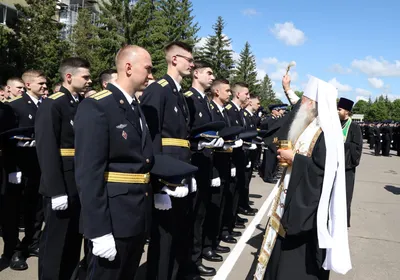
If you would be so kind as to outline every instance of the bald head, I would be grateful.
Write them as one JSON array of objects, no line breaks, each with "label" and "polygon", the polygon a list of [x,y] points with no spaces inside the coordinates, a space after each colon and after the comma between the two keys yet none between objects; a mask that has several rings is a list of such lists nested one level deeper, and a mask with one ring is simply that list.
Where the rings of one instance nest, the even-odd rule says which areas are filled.
[{"label": "bald head", "polygon": [[152,64],[151,57],[148,51],[141,47],[134,45],[127,45],[122,48],[117,54],[115,59],[118,76],[117,81],[118,84],[124,84],[131,88],[135,91],[139,90],[143,90],[147,84],[149,79],[153,79],[152,72]]},{"label": "bald head", "polygon": [[116,56],[115,61],[116,66],[117,68],[117,72],[124,72],[127,63],[132,64],[136,63],[139,58],[140,60],[140,57],[150,57],[150,54],[144,48],[134,45],[127,45],[120,49]]}]

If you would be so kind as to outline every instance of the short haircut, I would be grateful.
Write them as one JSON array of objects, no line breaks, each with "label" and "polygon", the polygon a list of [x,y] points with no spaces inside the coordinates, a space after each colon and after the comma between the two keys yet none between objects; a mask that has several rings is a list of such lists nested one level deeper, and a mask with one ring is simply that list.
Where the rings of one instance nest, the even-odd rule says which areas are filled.
[{"label": "short haircut", "polygon": [[214,97],[215,94],[215,88],[222,84],[226,84],[229,85],[229,81],[225,79],[216,79],[218,80],[214,80],[211,86],[211,92]]},{"label": "short haircut", "polygon": [[5,85],[1,85],[0,83],[0,91],[4,91],[5,89]]},{"label": "short haircut", "polygon": [[259,99],[259,97],[252,93],[249,95],[250,100],[251,99]]},{"label": "short haircut", "polygon": [[238,91],[238,87],[247,88],[249,87],[248,84],[247,84],[243,82],[237,82],[230,88],[232,89],[232,93],[236,93]]},{"label": "short haircut", "polygon": [[103,83],[104,82],[109,82],[111,80],[112,76],[112,74],[117,74],[117,71],[114,69],[109,69],[102,71],[99,76],[99,81],[101,86]]},{"label": "short haircut", "polygon": [[22,80],[26,83],[30,81],[34,78],[41,77],[46,77],[45,73],[43,72],[44,71],[31,69],[26,71],[22,74]]},{"label": "short haircut", "polygon": [[8,85],[13,82],[17,82],[24,83],[22,79],[19,77],[12,77],[8,79],[6,83]]},{"label": "short haircut", "polygon": [[165,46],[164,51],[166,53],[170,51],[173,47],[178,47],[183,49],[191,53],[193,52],[193,48],[189,44],[179,41],[174,41]]},{"label": "short haircut", "polygon": [[71,57],[63,60],[59,68],[59,72],[61,76],[61,78],[64,82],[64,78],[67,73],[71,73],[74,74],[78,68],[83,68],[90,69],[90,63],[86,60],[82,58],[76,57]]},{"label": "short haircut", "polygon": [[195,70],[205,68],[212,68],[212,66],[209,62],[201,60],[199,60],[194,62],[194,66],[193,70]]}]

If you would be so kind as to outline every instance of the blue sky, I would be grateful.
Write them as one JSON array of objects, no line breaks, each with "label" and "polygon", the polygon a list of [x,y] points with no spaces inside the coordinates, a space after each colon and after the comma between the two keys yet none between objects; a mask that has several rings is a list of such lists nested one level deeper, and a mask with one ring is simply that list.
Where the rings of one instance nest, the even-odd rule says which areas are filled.
[{"label": "blue sky", "polygon": [[296,61],[297,66],[291,72],[294,88],[299,90],[303,89],[310,75],[329,81],[337,87],[340,95],[354,100],[367,99],[371,95],[373,99],[381,94],[388,95],[390,99],[400,98],[400,18],[398,13],[400,9],[400,1],[345,0],[325,1],[305,0],[301,1],[231,0],[193,0],[193,13],[200,26],[199,37],[204,38],[213,33],[212,27],[218,16],[222,16],[226,22],[225,34],[231,39],[234,52],[239,53],[247,40],[250,44],[257,61],[258,72],[260,77],[267,73],[274,82],[274,88],[281,98],[283,93],[279,82],[289,61]]}]

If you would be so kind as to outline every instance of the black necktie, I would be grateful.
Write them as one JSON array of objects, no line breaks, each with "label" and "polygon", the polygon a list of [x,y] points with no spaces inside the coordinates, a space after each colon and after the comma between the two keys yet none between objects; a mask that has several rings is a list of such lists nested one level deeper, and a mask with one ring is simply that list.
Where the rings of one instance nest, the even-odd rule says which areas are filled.
[{"label": "black necktie", "polygon": [[141,131],[140,117],[141,119],[140,113],[138,107],[138,102],[135,100],[133,100],[131,104],[132,109],[135,117],[135,120],[134,120],[137,127],[140,131]]},{"label": "black necktie", "polygon": [[203,99],[207,107],[209,113],[211,117],[212,122],[213,120],[213,114],[211,112],[210,102],[209,101],[206,95],[205,95]]},{"label": "black necktie", "polygon": [[184,99],[182,91],[180,91],[182,90],[178,91],[177,95],[178,99],[178,105],[180,108],[183,114],[186,121],[187,123],[188,121],[188,113],[185,100]]},{"label": "black necktie", "polygon": [[37,105],[38,109],[40,107],[42,103],[42,99],[39,99]]},{"label": "black necktie", "polygon": [[222,112],[225,119],[225,121],[228,125],[230,127],[231,126],[231,122],[230,121],[229,116],[225,109],[224,108]]},{"label": "black necktie", "polygon": [[240,115],[242,119],[244,129],[245,128],[247,128],[247,125],[246,120],[244,115],[244,111],[242,108],[240,111]]}]

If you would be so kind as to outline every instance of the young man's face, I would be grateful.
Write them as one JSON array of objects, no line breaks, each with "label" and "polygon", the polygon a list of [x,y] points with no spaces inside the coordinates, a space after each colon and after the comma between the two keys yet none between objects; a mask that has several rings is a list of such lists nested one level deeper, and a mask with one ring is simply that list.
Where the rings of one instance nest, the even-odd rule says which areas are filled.
[{"label": "young man's face", "polygon": [[26,83],[26,86],[29,91],[38,96],[42,96],[49,92],[47,92],[47,79],[44,77],[35,77],[28,83]]},{"label": "young man's face", "polygon": [[15,97],[23,94],[24,90],[24,85],[22,82],[18,81],[12,81],[8,83],[7,82],[7,87],[8,95],[11,97]]},{"label": "young man's face", "polygon": [[79,68],[75,70],[73,74],[68,74],[66,75],[70,75],[70,82],[72,87],[78,91],[86,91],[89,86],[90,86],[92,82],[90,78],[90,73],[89,69],[85,68]]}]

